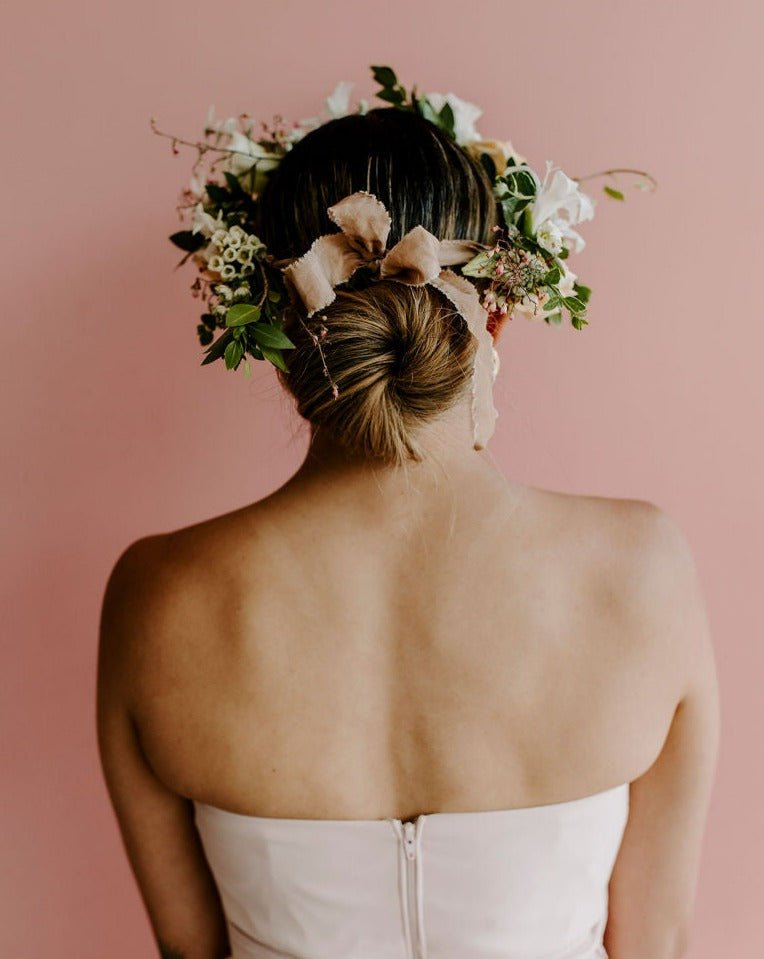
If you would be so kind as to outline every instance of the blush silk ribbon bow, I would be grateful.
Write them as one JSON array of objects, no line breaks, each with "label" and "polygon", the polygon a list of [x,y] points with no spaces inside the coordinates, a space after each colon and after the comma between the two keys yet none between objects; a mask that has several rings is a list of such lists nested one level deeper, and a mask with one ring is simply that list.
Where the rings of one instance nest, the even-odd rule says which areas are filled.
[{"label": "blush silk ribbon bow", "polygon": [[465,320],[477,343],[477,347],[471,381],[473,437],[475,450],[483,449],[493,432],[498,413],[493,404],[492,388],[498,368],[498,358],[487,324],[487,316],[475,287],[467,279],[445,267],[469,261],[476,252],[489,248],[483,244],[468,240],[454,239],[439,240],[421,225],[414,226],[388,251],[386,245],[392,220],[384,205],[374,194],[358,190],[327,209],[330,219],[340,228],[340,232],[319,236],[304,255],[296,259],[276,261],[282,267],[286,282],[303,303],[309,317],[331,304],[336,297],[334,288],[350,279],[357,269],[365,267],[375,270],[375,278],[393,280],[414,286],[431,285],[442,292]]}]

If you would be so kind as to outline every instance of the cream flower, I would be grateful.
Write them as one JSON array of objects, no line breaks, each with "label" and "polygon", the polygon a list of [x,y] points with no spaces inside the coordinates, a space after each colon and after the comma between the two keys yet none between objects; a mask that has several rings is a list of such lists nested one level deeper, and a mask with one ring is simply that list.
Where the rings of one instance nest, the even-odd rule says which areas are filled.
[{"label": "cream flower", "polygon": [[507,167],[509,159],[513,158],[519,164],[525,162],[525,158],[516,151],[510,141],[486,140],[475,140],[466,145],[466,150],[478,160],[481,153],[486,153],[492,158],[498,174],[502,174]]},{"label": "cream flower", "polygon": [[475,123],[483,112],[481,108],[467,101],[463,100],[451,92],[444,94],[438,93],[428,93],[426,98],[436,112],[440,112],[446,103],[450,105],[454,115],[454,131],[456,142],[462,146],[480,139],[480,135],[475,127]]},{"label": "cream flower", "polygon": [[552,162],[547,162],[546,176],[539,186],[536,197],[530,207],[531,222],[533,231],[536,236],[540,234],[554,238],[559,233],[566,245],[571,245],[576,253],[584,249],[585,241],[572,227],[581,222],[592,219],[594,215],[594,204],[591,198],[580,190],[577,182],[568,177],[561,169],[554,169]]}]

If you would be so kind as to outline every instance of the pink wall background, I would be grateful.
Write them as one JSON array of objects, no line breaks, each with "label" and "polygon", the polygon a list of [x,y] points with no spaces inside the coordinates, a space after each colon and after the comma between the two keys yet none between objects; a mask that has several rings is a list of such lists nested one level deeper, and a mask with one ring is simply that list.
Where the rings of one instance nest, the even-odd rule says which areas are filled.
[{"label": "pink wall background", "polygon": [[175,133],[196,137],[211,103],[222,116],[245,110],[262,119],[313,115],[338,79],[356,80],[358,95],[370,95],[369,63],[390,63],[406,85],[458,94],[485,107],[481,133],[511,140],[537,166],[553,158],[573,175],[620,164],[645,166],[661,181],[653,197],[631,190],[624,206],[601,197],[596,220],[585,227],[590,246],[572,264],[595,292],[585,332],[516,320],[500,340],[503,367],[495,398],[501,414],[491,449],[508,474],[539,486],[653,500],[680,520],[697,554],[716,642],[725,726],[704,857],[691,959],[760,956],[764,939],[764,868],[761,577],[764,554],[764,484],[761,297],[758,288],[764,214],[759,173],[764,142],[756,104],[762,97],[761,12],[757,2],[629,3],[407,2],[155,3],[37,2],[13,5],[5,20],[3,175],[2,471],[3,615],[0,710],[2,764],[0,796],[0,956],[9,959],[126,959],[155,952],[100,777],[94,734],[94,670],[99,609],[106,577],[120,550],[139,535],[183,525],[242,505],[280,485],[301,460],[306,437],[265,363],[251,381],[199,363],[191,267],[173,273],[178,256],[165,237],[176,228],[174,201],[192,163],[149,132],[149,115]]}]

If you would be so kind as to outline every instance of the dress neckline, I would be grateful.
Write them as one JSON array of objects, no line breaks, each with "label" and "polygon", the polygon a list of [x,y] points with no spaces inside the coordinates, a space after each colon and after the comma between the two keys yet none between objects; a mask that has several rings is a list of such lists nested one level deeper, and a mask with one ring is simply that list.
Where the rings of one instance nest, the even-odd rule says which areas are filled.
[{"label": "dress neckline", "polygon": [[293,824],[299,827],[315,827],[323,825],[368,826],[386,825],[392,823],[420,822],[433,819],[443,820],[448,819],[462,821],[469,818],[486,817],[507,817],[571,809],[606,796],[623,792],[628,795],[630,780],[599,791],[573,799],[535,805],[486,810],[448,811],[423,813],[405,820],[394,817],[385,817],[378,819],[348,819],[304,818],[261,816],[235,812],[215,805],[196,800],[191,800],[196,810],[235,821],[248,822],[254,825],[286,825]]}]

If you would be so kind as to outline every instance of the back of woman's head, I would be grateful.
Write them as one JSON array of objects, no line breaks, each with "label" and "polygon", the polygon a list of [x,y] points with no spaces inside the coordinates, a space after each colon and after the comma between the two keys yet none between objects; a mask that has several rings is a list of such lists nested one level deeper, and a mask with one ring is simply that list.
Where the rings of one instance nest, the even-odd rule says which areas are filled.
[{"label": "back of woman's head", "polygon": [[[337,288],[335,302],[308,320],[294,308],[286,312],[285,330],[297,347],[283,353],[289,371],[279,378],[296,399],[299,414],[350,449],[392,465],[423,457],[416,438],[418,429],[460,400],[469,386],[476,344],[463,318],[440,292],[428,285],[415,288],[393,280],[377,280],[357,288]],[[356,191],[366,190],[380,199],[391,215],[388,249],[419,223],[439,239],[467,239],[489,244],[497,218],[491,181],[477,160],[433,124],[413,112],[387,107],[326,122],[299,141],[270,175],[259,204],[259,234],[276,259],[302,256],[318,236],[338,231],[326,209]],[[324,327],[320,352],[313,339]],[[335,397],[324,363],[339,392]]]}]

